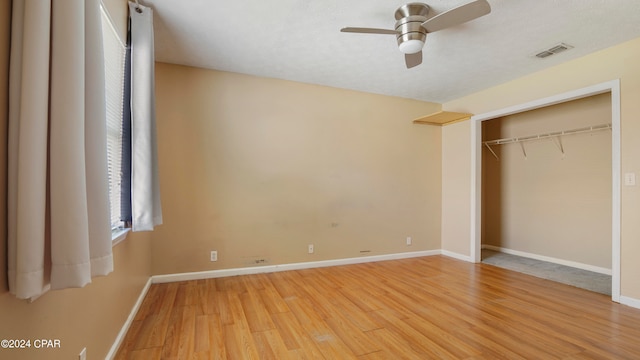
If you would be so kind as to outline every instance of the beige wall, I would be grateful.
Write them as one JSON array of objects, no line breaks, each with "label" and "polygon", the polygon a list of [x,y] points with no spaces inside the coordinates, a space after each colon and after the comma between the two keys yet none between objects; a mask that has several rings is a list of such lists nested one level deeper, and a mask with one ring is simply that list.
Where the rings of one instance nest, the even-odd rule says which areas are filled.
[{"label": "beige wall", "polygon": [[32,303],[17,299],[7,292],[0,293],[0,339],[60,339],[61,349],[49,350],[44,349],[8,350],[0,349],[1,358],[18,359],[76,359],[82,348],[86,347],[88,359],[103,359],[107,354],[129,314],[150,274],[150,233],[136,233],[114,248],[114,272],[105,277],[94,278],[92,283],[83,288],[48,292]]},{"label": "beige wall", "polygon": [[[153,273],[160,274],[251,266],[258,259],[267,259],[266,264],[281,264],[435,249],[440,249],[441,136],[439,127],[413,125],[410,120],[440,110],[436,104],[278,80],[159,63],[156,68],[157,102],[160,171],[164,224],[153,233]],[[218,262],[209,262],[209,250],[218,250]],[[307,244],[315,244],[315,254],[307,254]],[[413,237],[413,246],[405,246],[406,236]]]},{"label": "beige wall", "polygon": [[[593,133],[560,137],[564,155],[553,141],[548,139],[524,143],[527,156],[523,154],[520,144],[509,144],[492,147],[499,157],[499,162],[487,148],[483,148],[483,179],[482,242],[489,245],[567,260],[611,269],[611,131],[600,131]],[[483,140],[528,136],[611,123],[611,95],[607,93],[483,122]]]},{"label": "beige wall", "polygon": [[[520,104],[565,92],[616,79],[621,79],[621,173],[631,172],[640,173],[640,144],[637,140],[640,135],[640,123],[637,119],[640,115],[640,81],[640,38],[545,70],[444,104],[442,108],[452,111],[460,111],[480,114]],[[640,262],[636,261],[640,250],[640,186],[628,187],[622,186],[621,205],[621,290],[623,296],[640,299],[640,283],[637,276],[640,272]],[[443,157],[443,163],[452,160],[451,167],[467,168],[471,167],[471,157],[469,153],[461,157]],[[466,213],[456,214],[452,212],[446,212],[453,219],[443,219],[443,224],[469,224],[470,216]],[[460,189],[462,195],[455,199],[443,199],[443,209],[458,204],[452,200],[470,203],[470,198],[465,195],[466,189],[470,184],[470,179]],[[450,136],[443,132],[443,142],[454,141],[455,137],[469,138],[470,134],[469,122],[464,122],[464,130]],[[468,245],[469,238],[455,240]],[[448,230],[443,228],[443,234]]]},{"label": "beige wall", "polygon": [[[76,359],[82,348],[87,347],[88,359],[101,359],[105,357],[150,275],[150,233],[135,234],[114,248],[114,261],[115,271],[107,277],[96,278],[93,282],[84,288],[58,291],[50,291],[32,303],[16,299],[7,291],[6,276],[6,191],[0,191],[0,292],[0,339],[60,339],[61,348],[53,350],[40,349],[18,350],[0,349],[0,359]],[[9,34],[9,24],[10,2],[0,0],[0,188],[6,189],[6,146]],[[125,20],[119,15],[120,27]],[[117,2],[114,0],[107,3],[112,5]],[[124,5],[126,1],[116,0]]]},{"label": "beige wall", "polygon": [[460,217],[470,213],[470,205],[468,200],[470,196],[470,166],[457,166],[465,162],[470,152],[470,136],[467,130],[468,121],[447,125],[442,128],[442,192],[441,196],[442,206],[442,229],[441,249],[462,255],[469,255],[469,244],[470,224],[468,220],[460,221]]}]

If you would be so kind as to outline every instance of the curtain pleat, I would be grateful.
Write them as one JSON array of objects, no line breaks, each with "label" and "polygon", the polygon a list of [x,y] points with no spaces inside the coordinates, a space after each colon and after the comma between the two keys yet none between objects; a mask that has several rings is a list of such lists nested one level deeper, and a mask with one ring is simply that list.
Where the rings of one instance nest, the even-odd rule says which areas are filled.
[{"label": "curtain pleat", "polygon": [[75,1],[36,1],[14,0],[12,16],[12,43],[10,64],[8,220],[8,258],[10,291],[19,298],[28,298],[40,295],[49,283],[53,289],[84,286],[96,275],[105,275],[113,270],[109,214],[106,155],[106,134],[104,94],[104,75],[99,0]]},{"label": "curtain pleat", "polygon": [[85,93],[85,117],[86,121],[85,136],[85,149],[87,156],[87,194],[103,194],[106,196],[89,196],[87,200],[88,214],[89,230],[91,269],[91,276],[103,276],[113,271],[110,217],[110,207],[108,195],[109,189],[106,124],[105,79],[104,52],[99,1],[87,1],[85,7],[85,29],[86,43],[90,48],[86,53],[85,80],[85,88],[96,90]]},{"label": "curtain pleat", "polygon": [[47,257],[45,253],[49,233],[46,227],[47,199],[47,175],[49,68],[50,5],[49,1],[12,1],[12,32],[10,62],[8,165],[8,276],[10,291],[22,299],[40,294],[49,281],[47,268],[45,264]]},{"label": "curtain pleat", "polygon": [[158,175],[158,167],[156,135],[154,75],[154,55],[153,14],[152,9],[129,2],[131,34],[131,106],[132,118],[131,123],[132,149],[131,153],[132,169],[131,179],[132,183],[132,227],[133,231],[153,230],[154,226],[162,223],[162,216]]}]

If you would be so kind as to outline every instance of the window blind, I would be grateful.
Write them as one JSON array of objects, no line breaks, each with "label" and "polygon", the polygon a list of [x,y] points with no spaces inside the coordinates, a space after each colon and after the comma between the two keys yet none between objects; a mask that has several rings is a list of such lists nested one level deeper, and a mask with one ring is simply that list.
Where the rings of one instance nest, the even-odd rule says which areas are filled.
[{"label": "window blind", "polygon": [[107,145],[109,184],[109,190],[111,225],[112,230],[124,227],[121,214],[121,187],[123,179],[122,162],[123,124],[123,110],[124,78],[126,47],[124,43],[120,38],[104,6],[101,6],[105,67]]}]

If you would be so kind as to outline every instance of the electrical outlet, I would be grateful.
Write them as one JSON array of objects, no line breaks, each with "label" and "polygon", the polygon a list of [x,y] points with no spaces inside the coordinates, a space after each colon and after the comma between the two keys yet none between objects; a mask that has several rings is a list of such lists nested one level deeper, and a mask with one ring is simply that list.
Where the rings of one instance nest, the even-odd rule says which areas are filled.
[{"label": "electrical outlet", "polygon": [[86,360],[86,348],[87,347],[83,348],[81,352],[79,354],[79,358],[77,359],[82,360]]},{"label": "electrical outlet", "polygon": [[213,250],[215,251],[211,251],[210,256],[210,261],[212,262],[216,262],[218,258],[218,256],[217,251]]},{"label": "electrical outlet", "polygon": [[410,237],[406,237],[406,245],[408,246],[412,245],[412,238]]},{"label": "electrical outlet", "polygon": [[635,186],[636,184],[636,174],[632,172],[628,173],[625,173],[624,178],[625,187],[626,186]]},{"label": "electrical outlet", "polygon": [[314,252],[314,246],[313,244],[309,244],[308,247],[308,252],[309,254],[313,254]]}]

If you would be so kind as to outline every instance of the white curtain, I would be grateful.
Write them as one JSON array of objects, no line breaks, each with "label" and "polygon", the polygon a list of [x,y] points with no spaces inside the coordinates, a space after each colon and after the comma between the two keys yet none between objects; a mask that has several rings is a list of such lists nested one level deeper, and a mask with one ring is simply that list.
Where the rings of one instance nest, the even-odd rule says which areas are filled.
[{"label": "white curtain", "polygon": [[129,1],[131,36],[131,164],[131,195],[132,231],[153,230],[154,226],[162,223],[162,217],[158,176],[158,162],[157,155],[155,109],[153,13],[151,9]]},{"label": "white curtain", "polygon": [[113,268],[108,195],[103,54],[99,0],[71,1],[37,0],[13,0],[10,68],[8,190],[8,272],[10,291],[19,298],[30,298],[40,295],[49,285],[53,289],[83,286],[91,282],[92,277],[109,274]]}]

